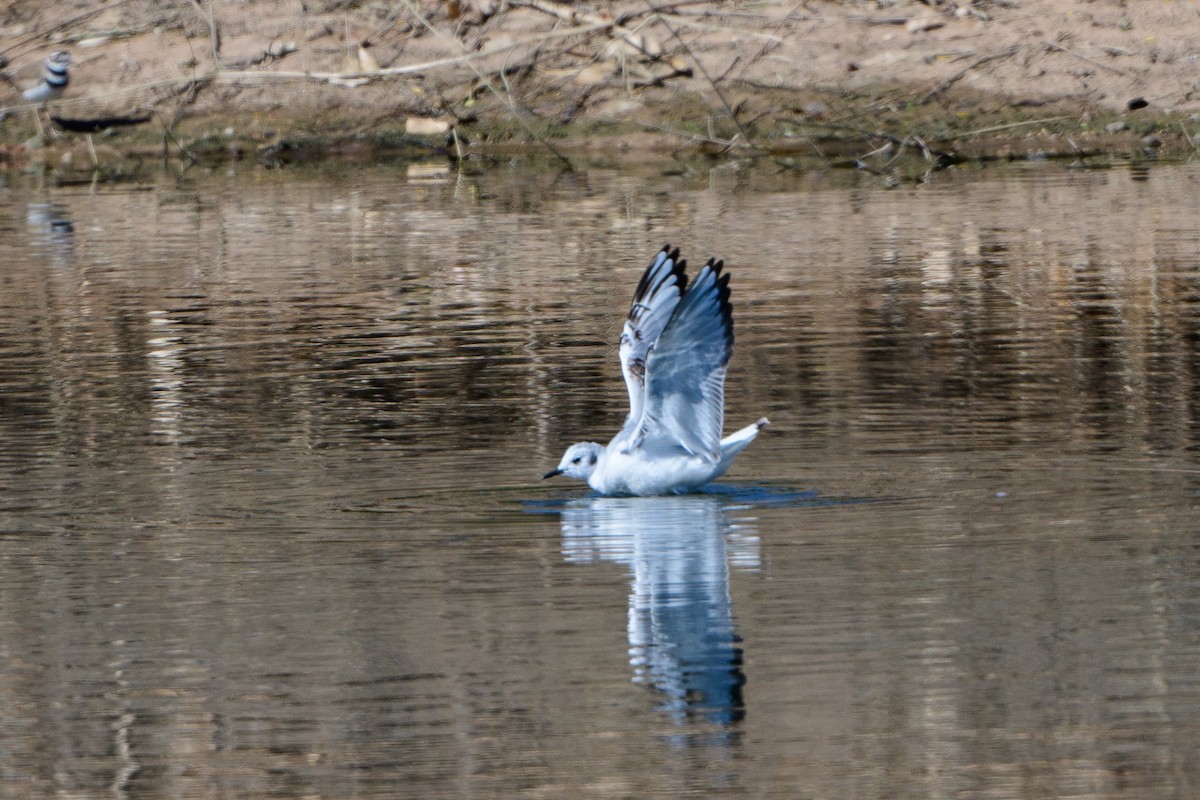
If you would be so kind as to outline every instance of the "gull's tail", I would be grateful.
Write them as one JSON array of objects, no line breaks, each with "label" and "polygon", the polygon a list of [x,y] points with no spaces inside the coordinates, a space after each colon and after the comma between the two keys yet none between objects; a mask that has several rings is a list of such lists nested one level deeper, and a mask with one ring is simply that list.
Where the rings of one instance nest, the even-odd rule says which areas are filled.
[{"label": "gull's tail", "polygon": [[761,429],[770,424],[768,418],[764,417],[752,424],[731,434],[720,441],[721,457],[714,478],[719,477],[725,473],[736,456],[756,438]]}]

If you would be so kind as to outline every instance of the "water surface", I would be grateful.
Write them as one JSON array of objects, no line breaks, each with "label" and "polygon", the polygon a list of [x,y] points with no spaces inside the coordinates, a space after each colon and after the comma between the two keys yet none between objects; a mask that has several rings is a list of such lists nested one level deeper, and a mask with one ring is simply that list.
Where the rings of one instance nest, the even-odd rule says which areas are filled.
[{"label": "water surface", "polygon": [[[1189,166],[1074,171],[1051,165],[939,174],[933,184],[887,190],[868,176],[781,173],[726,164],[703,173],[656,165],[643,170],[459,176],[434,165],[324,174],[242,173],[111,188],[3,189],[0,222],[0,474],[0,794],[29,797],[804,797],[1181,798],[1197,792],[1200,731],[1200,463],[1200,172]],[[625,414],[615,343],[634,283],[665,240],[683,245],[692,262],[724,255],[733,277],[737,340],[726,396],[730,429],[767,414],[774,422],[717,487],[696,497],[599,499],[577,484],[538,481],[571,441],[610,437]]]}]

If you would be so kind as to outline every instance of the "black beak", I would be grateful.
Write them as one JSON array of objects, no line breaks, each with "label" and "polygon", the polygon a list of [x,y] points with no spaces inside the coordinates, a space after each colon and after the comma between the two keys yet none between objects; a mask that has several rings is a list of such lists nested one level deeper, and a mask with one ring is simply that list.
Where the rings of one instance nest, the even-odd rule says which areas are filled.
[{"label": "black beak", "polygon": [[563,473],[563,470],[557,468],[545,474],[542,479],[545,480]]}]

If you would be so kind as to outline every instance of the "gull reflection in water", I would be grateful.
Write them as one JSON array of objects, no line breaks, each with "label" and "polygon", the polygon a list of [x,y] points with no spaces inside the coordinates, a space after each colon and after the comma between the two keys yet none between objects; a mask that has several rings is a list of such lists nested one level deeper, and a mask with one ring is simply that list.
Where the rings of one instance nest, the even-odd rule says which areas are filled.
[{"label": "gull reflection in water", "polygon": [[628,638],[635,681],[652,685],[665,697],[663,707],[678,724],[699,717],[716,724],[729,725],[744,717],[742,651],[734,627],[729,587],[729,565],[748,570],[758,569],[758,541],[752,520],[731,520],[729,509],[713,496],[694,495],[675,497],[627,498],[594,497],[567,503],[561,517],[565,560],[575,563],[613,561],[629,566],[633,581],[629,604]]}]

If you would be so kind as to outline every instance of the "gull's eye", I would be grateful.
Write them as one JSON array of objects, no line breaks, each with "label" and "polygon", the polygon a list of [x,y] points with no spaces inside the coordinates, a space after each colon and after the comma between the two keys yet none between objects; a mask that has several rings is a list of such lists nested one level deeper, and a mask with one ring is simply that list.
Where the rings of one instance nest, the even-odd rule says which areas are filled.
[{"label": "gull's eye", "polygon": [[572,464],[576,464],[580,463],[581,459],[581,457],[576,457],[572,459]]}]

